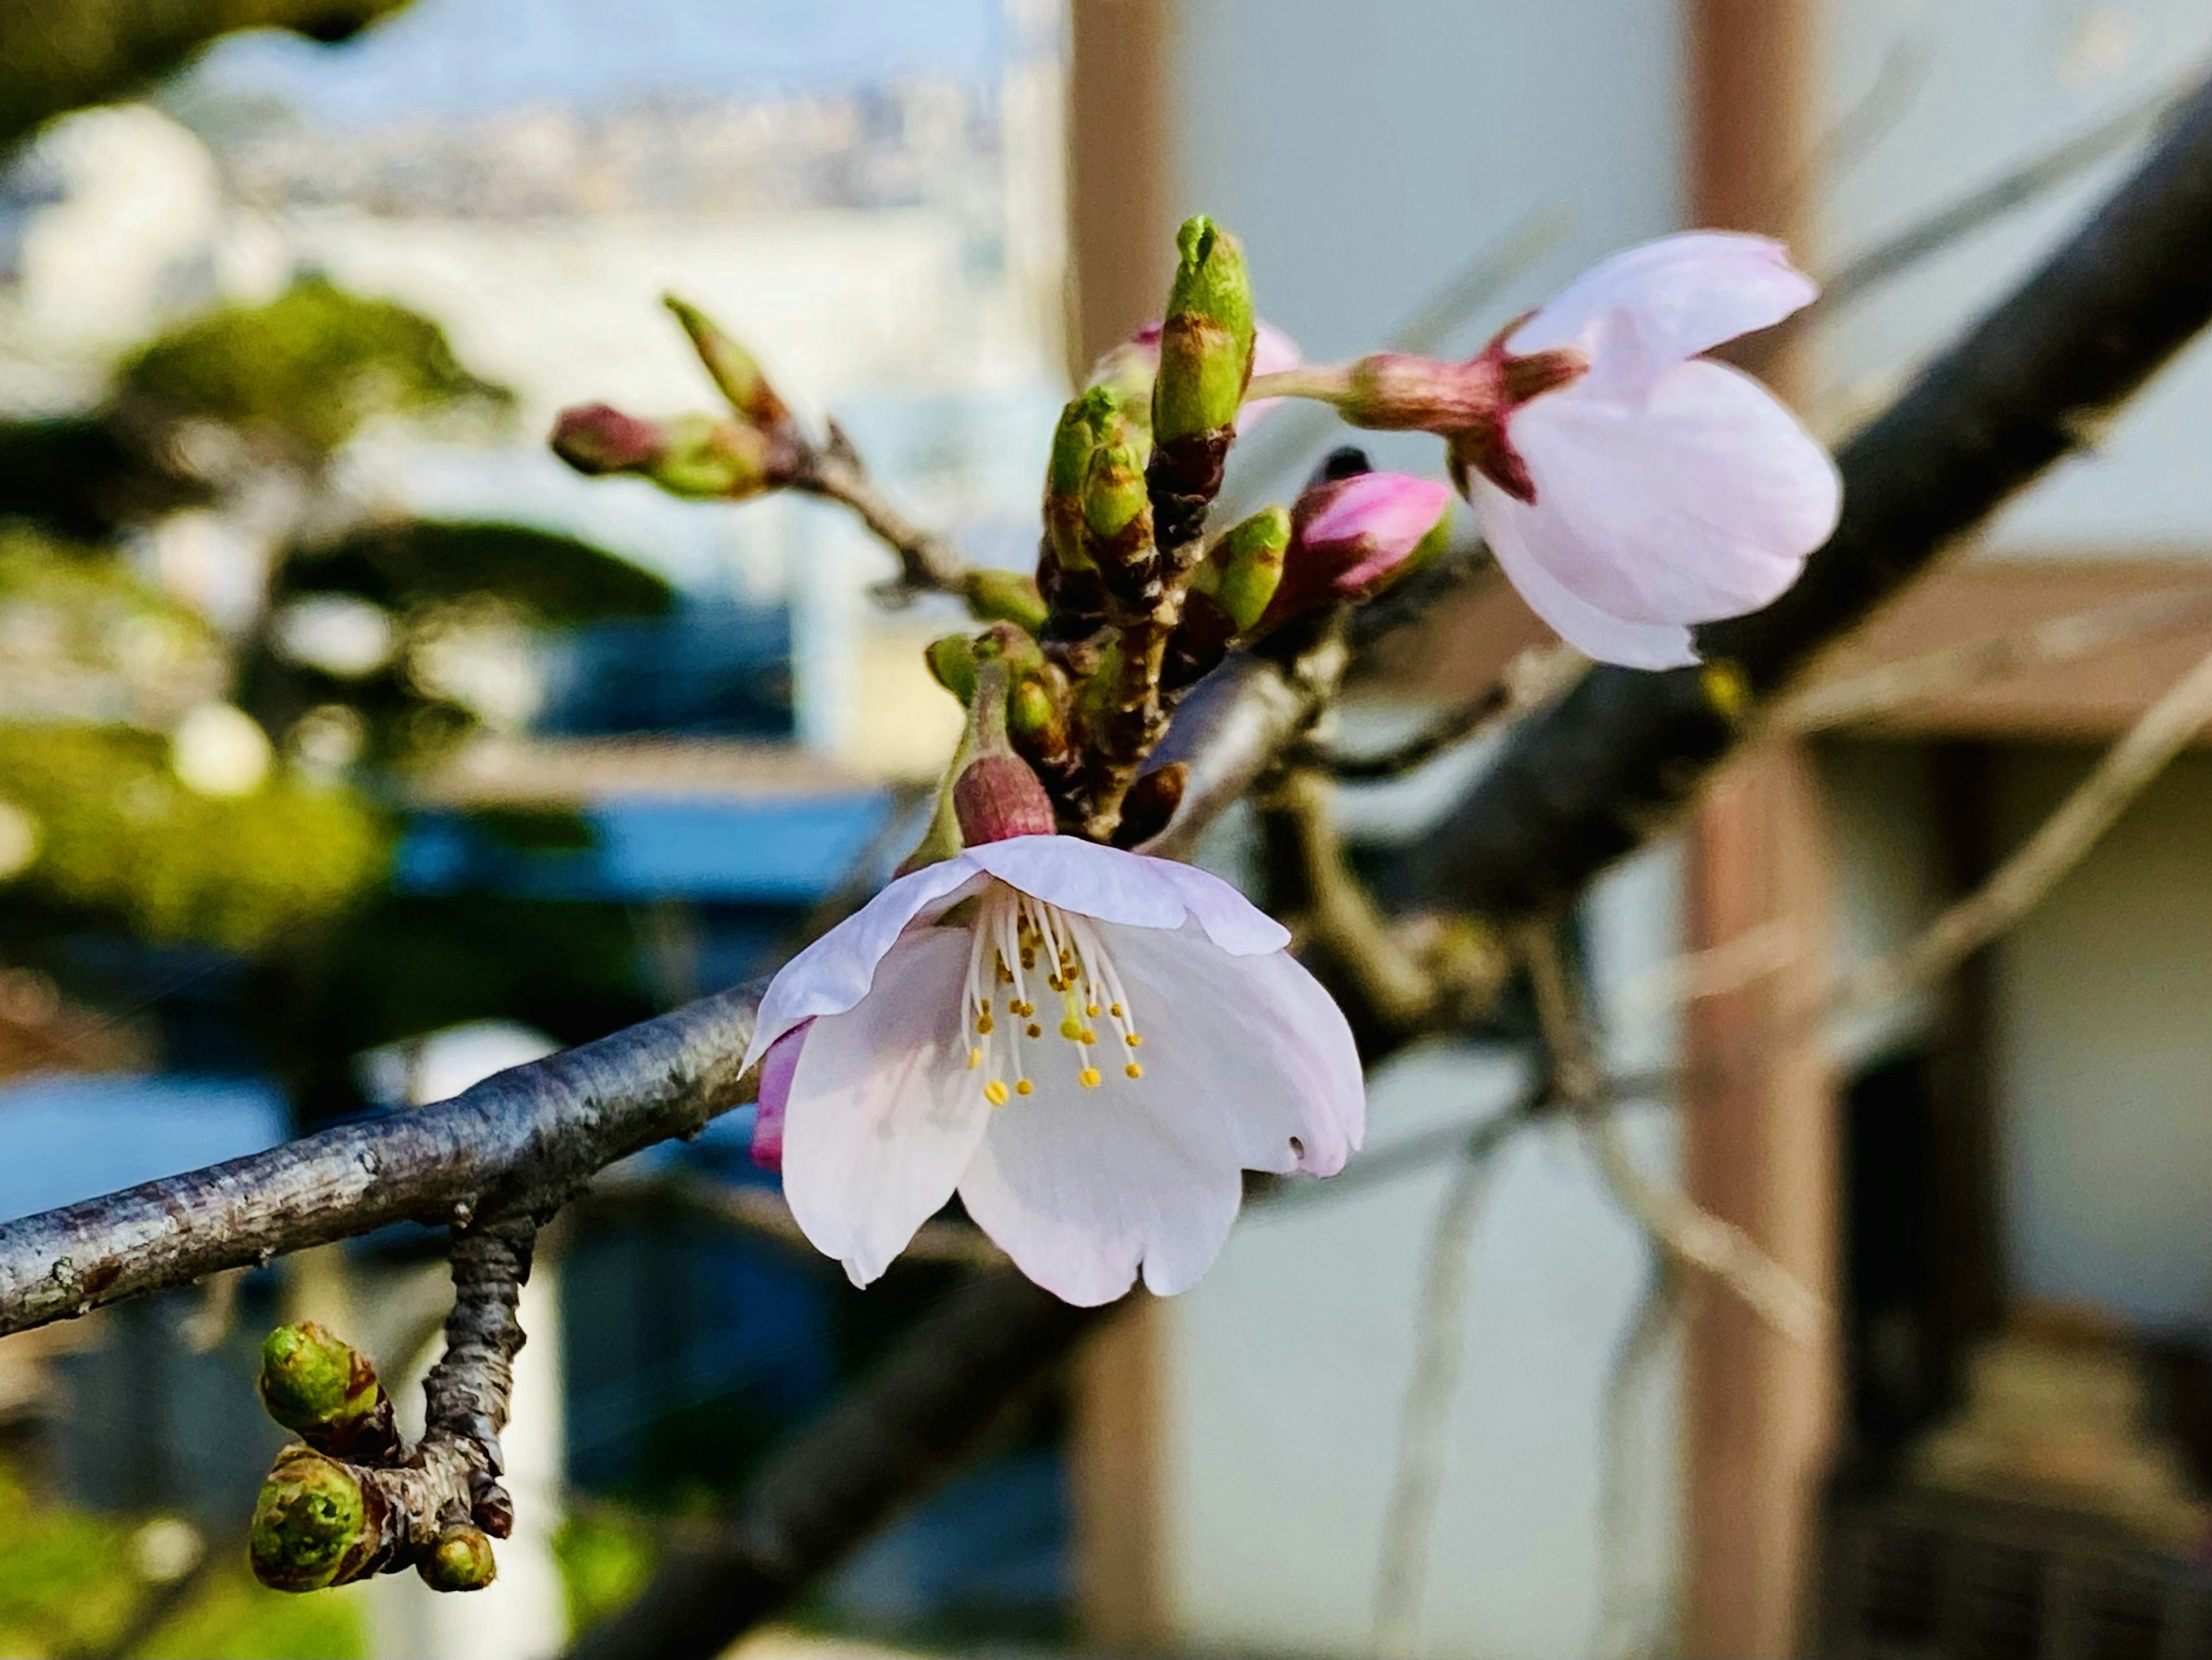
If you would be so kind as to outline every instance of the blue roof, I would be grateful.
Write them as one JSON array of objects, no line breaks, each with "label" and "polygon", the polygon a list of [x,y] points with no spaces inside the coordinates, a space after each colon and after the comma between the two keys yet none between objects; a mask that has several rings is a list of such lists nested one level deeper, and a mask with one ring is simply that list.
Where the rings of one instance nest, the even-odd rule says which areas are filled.
[{"label": "blue roof", "polygon": [[421,893],[480,887],[541,898],[632,900],[665,897],[800,904],[819,898],[847,881],[889,824],[894,805],[886,793],[871,792],[836,796],[731,801],[629,801],[594,806],[583,811],[596,845],[582,849],[526,850],[503,845],[459,814],[434,813],[417,818],[402,842],[393,879],[399,891]]},{"label": "blue roof", "polygon": [[146,1077],[71,1077],[35,1080],[0,1089],[0,1220],[19,1217],[264,1149],[288,1138],[284,1099],[271,1084],[260,1079],[163,1075]]}]

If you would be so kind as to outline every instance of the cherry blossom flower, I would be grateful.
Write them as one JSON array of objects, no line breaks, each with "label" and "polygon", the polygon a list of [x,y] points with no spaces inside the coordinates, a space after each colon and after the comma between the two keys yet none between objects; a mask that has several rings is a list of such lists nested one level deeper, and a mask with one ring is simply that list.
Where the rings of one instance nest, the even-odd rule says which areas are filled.
[{"label": "cherry blossom flower", "polygon": [[1784,404],[1751,377],[1700,354],[1790,316],[1818,293],[1777,241],[1747,234],[1699,231],[1662,239],[1606,259],[1462,365],[1382,353],[1339,370],[1296,370],[1253,391],[1324,397],[1361,426],[1437,431],[1447,438],[1455,478],[1476,509],[1490,548],[1523,598],[1570,642],[1600,660],[1649,669],[1695,663],[1692,625],[1756,611],[1780,596],[1834,528],[1840,508],[1840,478],[1831,459]]},{"label": "cherry blossom flower", "polygon": [[1243,1170],[1333,1175],[1361,1142],[1365,1113],[1361,1070],[1345,1018],[1316,980],[1286,954],[1287,933],[1219,879],[1190,866],[1052,834],[991,841],[902,878],[787,964],[766,992],[746,1064],[765,1058],[757,1157],[779,1143],[787,1200],[806,1237],[866,1286],[957,1189],[971,1217],[1030,1277],[1068,1302],[1091,1306],[1121,1296],[1138,1276],[1162,1295],[1188,1288],[1217,1256],[1239,1207]]}]

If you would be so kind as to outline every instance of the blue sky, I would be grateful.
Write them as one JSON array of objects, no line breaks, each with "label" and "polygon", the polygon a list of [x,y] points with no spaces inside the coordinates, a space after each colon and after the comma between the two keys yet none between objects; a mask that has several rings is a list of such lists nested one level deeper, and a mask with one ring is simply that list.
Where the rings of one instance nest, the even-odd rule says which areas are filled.
[{"label": "blue sky", "polygon": [[333,125],[370,125],[423,115],[454,115],[538,101],[604,104],[648,94],[832,89],[916,72],[945,72],[971,82],[994,74],[1003,46],[1000,0],[418,0],[406,10],[340,47],[319,47],[294,36],[268,33],[230,38],[209,54],[199,72],[220,89],[270,93]]}]

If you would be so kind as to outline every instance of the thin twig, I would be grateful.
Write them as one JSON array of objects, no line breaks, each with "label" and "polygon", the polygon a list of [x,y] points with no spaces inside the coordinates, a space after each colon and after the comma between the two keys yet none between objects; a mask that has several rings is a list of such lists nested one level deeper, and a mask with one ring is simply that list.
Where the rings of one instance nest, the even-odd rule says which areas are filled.
[{"label": "thin twig", "polygon": [[2010,928],[2083,858],[2132,801],[2212,721],[2212,654],[2208,654],[2147,711],[2028,840],[1975,891],[1950,906],[1905,949],[1852,972],[1836,989],[1828,1003],[1830,1014],[1841,1017],[1879,1006],[1942,977],[1965,958]]},{"label": "thin twig", "polygon": [[1384,1527],[1371,1618],[1373,1647],[1385,1660],[1410,1660],[1420,1644],[1431,1536],[1441,1494],[1451,1411],[1463,1369],[1471,1238],[1493,1172],[1492,1158],[1504,1142],[1500,1139],[1463,1152],[1431,1224],[1425,1252],[1414,1359],[1401,1411],[1398,1457]]},{"label": "thin twig", "polygon": [[846,435],[833,421],[827,445],[806,447],[805,459],[791,487],[844,505],[900,559],[902,577],[887,599],[933,591],[959,596],[964,594],[970,569],[951,540],[910,520],[876,485]]},{"label": "thin twig", "polygon": [[1576,1110],[1595,1162],[1616,1201],[1663,1253],[1680,1266],[1706,1274],[1728,1289],[1778,1334],[1803,1344],[1819,1341],[1829,1313],[1824,1300],[1770,1257],[1745,1231],[1645,1175],[1627,1150],[1603,1091],[1587,1027],[1550,931],[1534,925],[1524,933],[1524,952],[1540,1020],[1554,1065],[1553,1083],[1562,1099]]},{"label": "thin twig", "polygon": [[1629,1577],[1631,1534],[1644,1519],[1645,1492],[1630,1478],[1640,1452],[1649,1456],[1637,1432],[1638,1411],[1644,1408],[1646,1389],[1676,1330],[1688,1298],[1681,1276],[1663,1253],[1656,1256],[1633,1316],[1614,1357],[1606,1383],[1601,1462],[1601,1517],[1600,1621],[1595,1651],[1601,1657],[1629,1657],[1668,1651],[1661,1640],[1669,1622],[1663,1608],[1656,1619],[1638,1609]]},{"label": "thin twig", "polygon": [[1403,1029],[1419,1026],[1445,1000],[1449,989],[1402,945],[1389,921],[1348,865],[1332,813],[1334,787],[1317,772],[1298,769],[1287,774],[1273,792],[1267,806],[1280,815],[1297,846],[1304,888],[1301,931],[1358,983],[1364,998],[1388,1025]]},{"label": "thin twig", "polygon": [[2201,626],[2212,620],[2212,590],[2198,587],[2160,590],[1982,639],[1966,641],[1872,668],[1836,681],[1814,684],[1780,702],[1771,718],[1778,729],[1794,733],[1808,733],[1868,721],[1974,684],[2059,666],[2100,654],[2118,646]]},{"label": "thin twig", "polygon": [[[817,1249],[805,1235],[779,1189],[745,1185],[698,1174],[603,1178],[569,1207],[567,1214],[588,1221],[596,1217],[693,1217],[821,1259]],[[911,1259],[981,1268],[1004,1265],[1006,1257],[987,1237],[971,1225],[946,1220],[924,1223],[901,1254]]]},{"label": "thin twig", "polygon": [[1346,782],[1396,777],[1559,695],[1589,668],[1589,660],[1571,646],[1534,647],[1517,654],[1493,684],[1459,708],[1437,719],[1411,739],[1382,752],[1351,754],[1310,738],[1294,758],[1294,763],[1316,767]]}]

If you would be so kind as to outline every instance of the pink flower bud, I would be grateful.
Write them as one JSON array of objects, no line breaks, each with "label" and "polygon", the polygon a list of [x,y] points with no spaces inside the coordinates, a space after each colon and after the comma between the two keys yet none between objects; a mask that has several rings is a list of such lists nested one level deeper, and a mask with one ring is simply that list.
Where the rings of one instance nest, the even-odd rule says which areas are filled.
[{"label": "pink flower bud", "polygon": [[1387,472],[1365,472],[1313,485],[1300,497],[1293,510],[1293,537],[1280,582],[1262,625],[1275,624],[1325,601],[1367,598],[1391,581],[1447,520],[1454,492],[1442,482]]},{"label": "pink flower bud", "polygon": [[1050,800],[1029,763],[1010,752],[984,753],[967,766],[954,785],[953,801],[964,844],[973,846],[1025,836],[1053,834],[1057,827]]},{"label": "pink flower bud", "polygon": [[650,467],[667,449],[667,437],[659,423],[625,414],[603,403],[565,409],[559,414],[550,441],[552,449],[580,474],[595,475],[641,471]]}]

